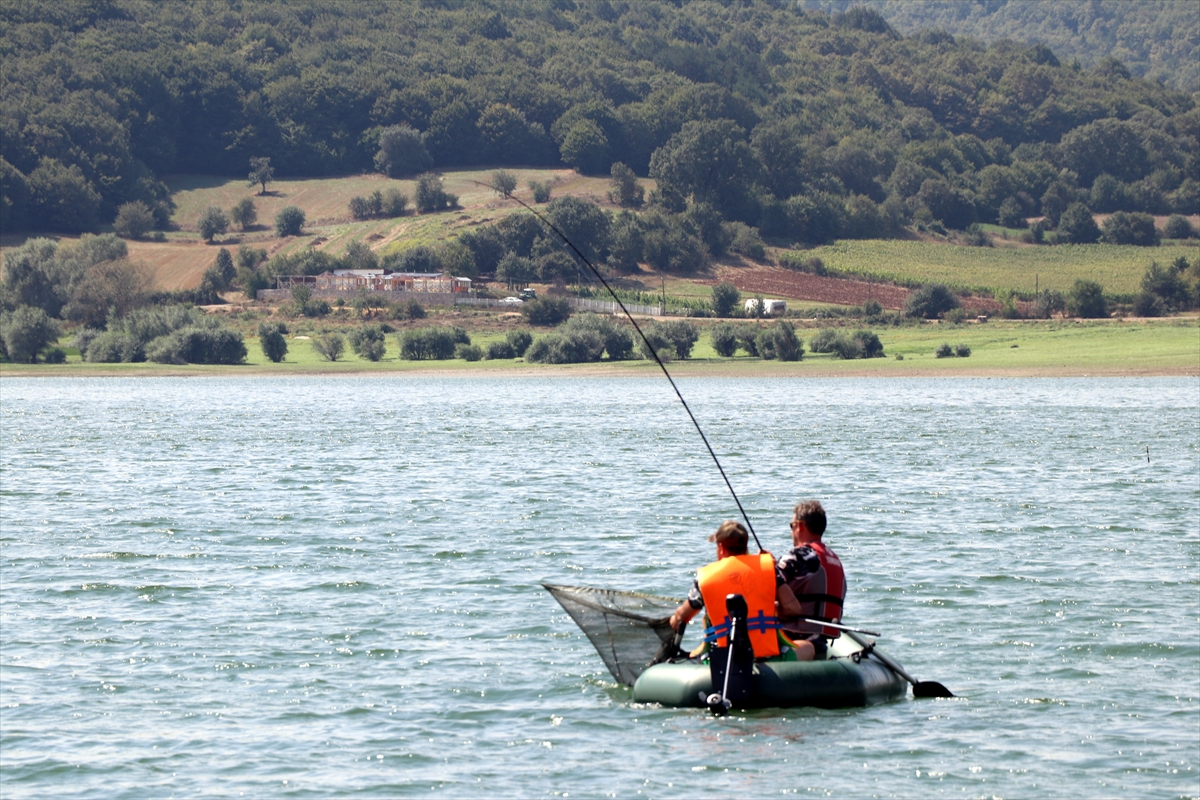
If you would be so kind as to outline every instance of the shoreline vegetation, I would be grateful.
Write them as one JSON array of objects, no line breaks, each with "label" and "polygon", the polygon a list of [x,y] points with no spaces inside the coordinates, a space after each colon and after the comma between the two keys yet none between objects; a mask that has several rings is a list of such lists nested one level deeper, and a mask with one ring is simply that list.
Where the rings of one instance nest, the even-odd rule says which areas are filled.
[{"label": "shoreline vegetation", "polygon": [[[1088,377],[1174,376],[1200,377],[1200,319],[1193,315],[1168,319],[1079,321],[994,321],[962,324],[928,323],[913,327],[876,329],[886,354],[880,358],[842,360],[825,353],[807,352],[801,360],[786,362],[742,355],[727,358],[717,356],[705,331],[690,358],[669,362],[668,368],[674,377],[736,377],[759,378],[798,377]],[[311,339],[289,337],[289,354],[282,363],[270,363],[256,338],[247,336],[247,361],[234,365],[130,363],[85,363],[72,351],[63,364],[0,363],[0,377],[401,376],[528,377],[539,376],[582,376],[661,377],[655,362],[644,359],[566,364],[533,364],[520,359],[415,361],[401,359],[394,336],[389,338],[384,356],[375,362],[348,353],[337,361],[322,361],[311,348]],[[935,354],[942,343],[969,348],[970,357],[940,358]],[[796,333],[806,344],[821,328],[797,327]],[[473,339],[483,343],[500,335],[480,332]]]}]

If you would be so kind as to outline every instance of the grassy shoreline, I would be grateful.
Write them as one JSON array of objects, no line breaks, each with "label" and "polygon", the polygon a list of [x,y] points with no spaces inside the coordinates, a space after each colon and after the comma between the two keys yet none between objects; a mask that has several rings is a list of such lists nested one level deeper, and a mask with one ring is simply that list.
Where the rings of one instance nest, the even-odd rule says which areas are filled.
[{"label": "grassy shoreline", "polygon": [[[697,343],[693,358],[668,364],[671,374],[682,377],[975,377],[1200,376],[1200,320],[1193,317],[1164,320],[1049,321],[994,321],[983,324],[929,324],[912,327],[876,328],[887,354],[885,358],[847,361],[808,352],[800,362],[767,361],[742,355],[732,358],[717,358],[705,336]],[[265,359],[255,337],[247,337],[248,359],[243,365],[90,364],[73,355],[65,365],[0,363],[0,377],[357,376],[374,375],[500,377],[549,376],[661,376],[655,363],[643,360],[565,365],[530,364],[517,360],[478,361],[400,361],[395,337],[389,337],[386,356],[381,362],[364,361],[351,354],[335,363],[318,360],[307,339],[289,340],[288,360],[274,365]],[[934,351],[942,343],[967,345],[972,350],[969,358],[935,358]],[[807,341],[816,330],[802,327],[796,332]],[[502,335],[497,333],[473,336],[478,343]]]}]

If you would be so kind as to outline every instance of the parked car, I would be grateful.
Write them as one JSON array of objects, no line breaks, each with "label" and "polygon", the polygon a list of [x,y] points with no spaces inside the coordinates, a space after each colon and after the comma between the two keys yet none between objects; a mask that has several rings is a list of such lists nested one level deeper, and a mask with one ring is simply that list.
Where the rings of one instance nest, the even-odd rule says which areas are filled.
[{"label": "parked car", "polygon": [[522,305],[524,301],[520,298],[514,296],[504,297],[501,303],[505,305],[514,305],[512,306]]}]

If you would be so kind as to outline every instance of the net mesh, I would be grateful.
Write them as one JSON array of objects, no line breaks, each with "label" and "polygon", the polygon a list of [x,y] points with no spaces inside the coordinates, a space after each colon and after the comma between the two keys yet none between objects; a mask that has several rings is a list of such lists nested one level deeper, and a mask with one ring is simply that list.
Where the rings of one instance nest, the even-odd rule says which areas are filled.
[{"label": "net mesh", "polygon": [[680,600],[640,593],[594,588],[542,584],[560,604],[587,636],[616,680],[630,686],[648,666],[678,655],[678,643],[669,622],[670,615],[679,606]]}]

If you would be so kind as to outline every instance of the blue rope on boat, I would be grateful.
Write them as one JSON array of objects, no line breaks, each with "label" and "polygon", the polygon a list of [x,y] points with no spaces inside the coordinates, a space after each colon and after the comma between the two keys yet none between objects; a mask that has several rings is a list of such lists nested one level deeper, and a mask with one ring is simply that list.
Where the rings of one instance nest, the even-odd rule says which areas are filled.
[{"label": "blue rope on boat", "polygon": [[[774,616],[768,616],[760,609],[757,615],[747,620],[747,630],[752,631],[765,632],[775,630],[780,627],[778,618]],[[726,636],[730,628],[730,618],[726,616],[724,622],[705,629],[704,641],[711,644]]]}]

